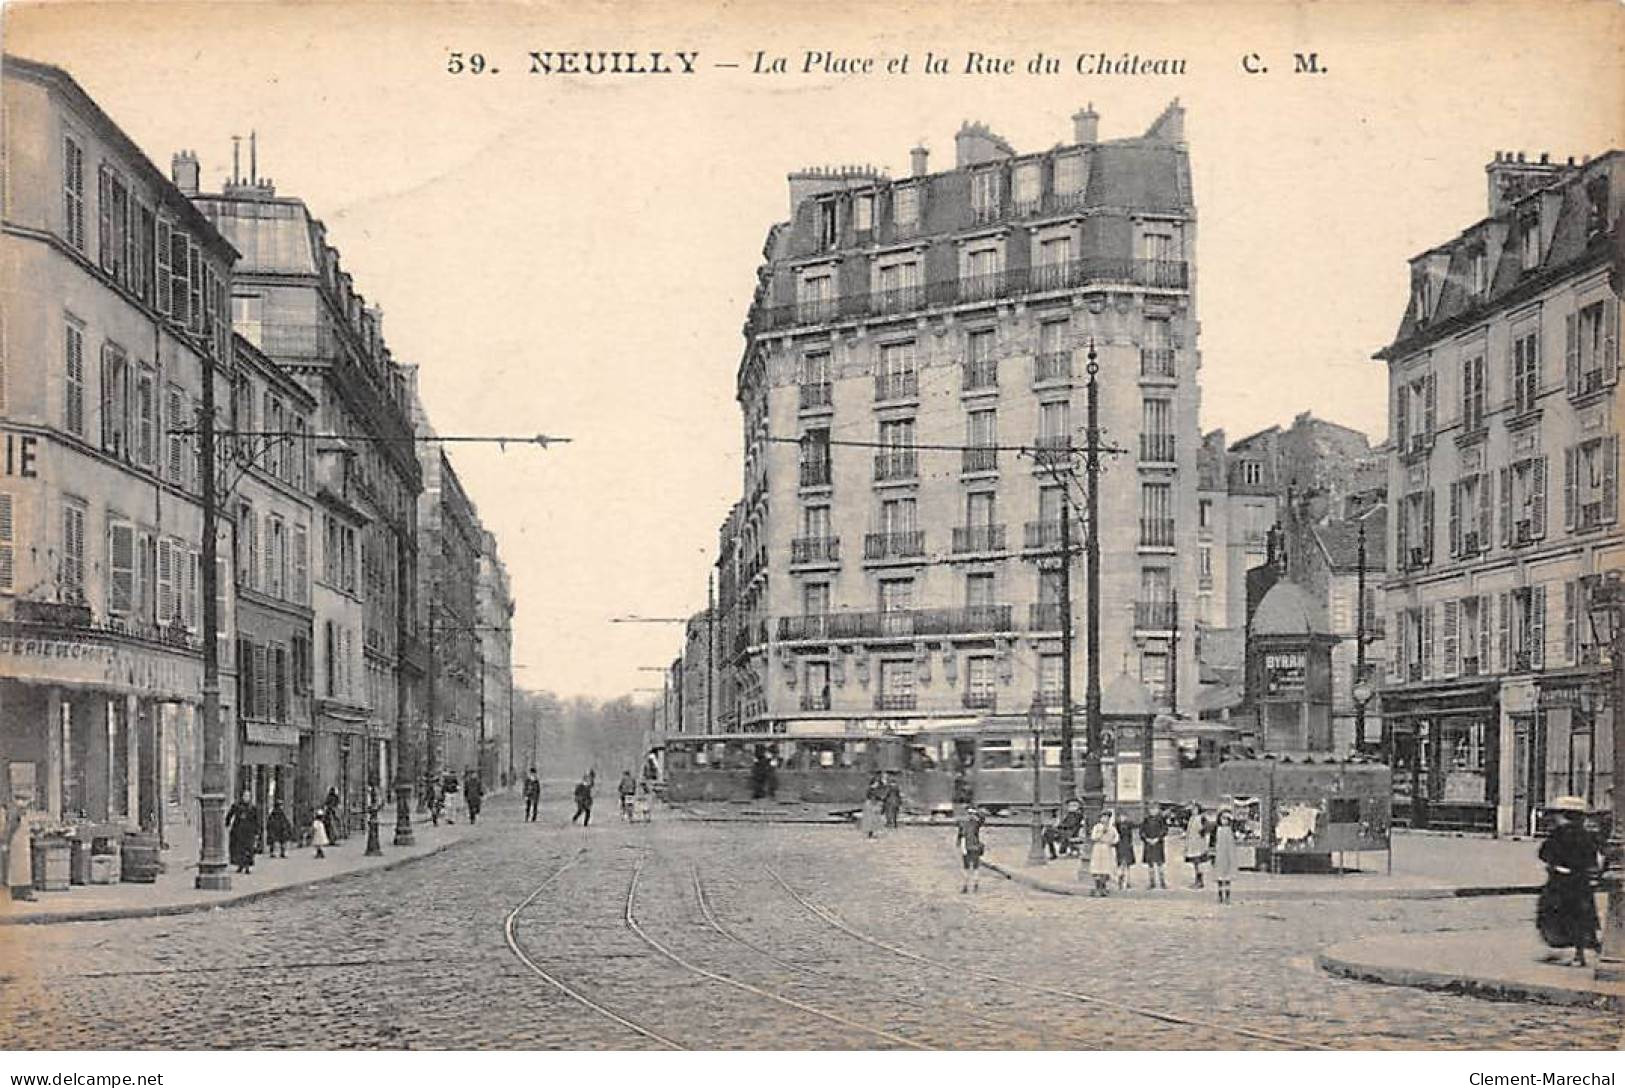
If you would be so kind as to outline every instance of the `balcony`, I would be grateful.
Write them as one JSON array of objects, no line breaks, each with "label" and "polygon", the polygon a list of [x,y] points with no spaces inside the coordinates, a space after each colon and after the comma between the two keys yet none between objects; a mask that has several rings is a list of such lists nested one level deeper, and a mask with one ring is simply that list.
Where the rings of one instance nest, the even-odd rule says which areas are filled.
[{"label": "balcony", "polygon": [[1532,671],[1533,666],[1531,652],[1527,649],[1518,649],[1513,652],[1509,664],[1509,672],[1525,672]]},{"label": "balcony", "polygon": [[1049,262],[1032,266],[1028,273],[1031,289],[1035,291],[1045,291],[1063,289],[1070,283],[1072,262]]},{"label": "balcony", "polygon": [[988,472],[997,471],[997,449],[989,447],[985,448],[971,447],[962,451],[962,471],[966,473]]},{"label": "balcony", "polygon": [[975,709],[993,711],[996,707],[997,698],[995,691],[991,690],[983,691],[965,691],[962,696],[962,706],[967,709]]},{"label": "balcony", "polygon": [[1466,556],[1473,556],[1484,550],[1482,546],[1483,542],[1478,532],[1474,531],[1462,534],[1460,553]]},{"label": "balcony", "polygon": [[993,604],[941,609],[896,610],[883,612],[839,612],[779,617],[778,640],[788,642],[875,638],[903,638],[1012,631],[1011,605]]},{"label": "balcony", "polygon": [[1085,191],[1080,189],[1063,192],[1049,192],[1043,199],[1044,210],[1050,212],[1069,211],[1084,207]]},{"label": "balcony", "polygon": [[1070,435],[1041,435],[1035,438],[1033,444],[1033,459],[1038,466],[1064,466],[1070,463],[1072,452]]},{"label": "balcony", "polygon": [[802,711],[827,711],[831,708],[830,692],[825,689],[819,692],[805,692],[801,695],[799,706]]},{"label": "balcony", "polygon": [[1141,517],[1140,522],[1140,545],[1144,547],[1174,547],[1174,519],[1170,517]]},{"label": "balcony", "polygon": [[1171,463],[1175,461],[1176,436],[1172,434],[1141,434],[1140,439],[1140,462]]},{"label": "balcony", "polygon": [[1062,530],[1061,519],[1030,522],[1025,523],[1025,547],[1030,550],[1052,550],[1060,547]]},{"label": "balcony", "polygon": [[1062,612],[1059,602],[1037,602],[1029,604],[1029,629],[1035,631],[1057,631],[1061,630]]},{"label": "balcony", "polygon": [[1146,631],[1172,630],[1176,623],[1176,607],[1173,601],[1155,600],[1135,602],[1135,626],[1137,630]]},{"label": "balcony", "polygon": [[1004,271],[971,274],[960,277],[958,284],[958,301],[963,302],[977,302],[1004,297],[1008,292],[1009,279]]},{"label": "balcony", "polygon": [[1513,545],[1524,545],[1534,542],[1537,538],[1535,533],[1532,519],[1523,519],[1515,522],[1513,527],[1512,540]]},{"label": "balcony", "polygon": [[883,482],[913,479],[917,477],[917,458],[916,451],[909,449],[899,449],[882,452],[875,456],[875,480]]},{"label": "balcony", "polygon": [[1406,569],[1411,570],[1420,569],[1428,565],[1428,557],[1427,550],[1422,547],[1411,547],[1408,552],[1408,560]]},{"label": "balcony", "polygon": [[1413,458],[1423,456],[1432,448],[1433,440],[1431,433],[1422,433],[1413,435],[1406,441],[1401,444],[1402,453],[1407,458]]},{"label": "balcony", "polygon": [[1048,382],[1069,381],[1073,376],[1073,360],[1071,350],[1062,351],[1040,352],[1034,357],[1034,385]]},{"label": "balcony", "polygon": [[953,551],[957,554],[1003,551],[1006,546],[1006,534],[1004,524],[996,525],[970,526],[955,527],[953,531]]},{"label": "balcony", "polygon": [[966,392],[981,390],[997,390],[997,359],[990,359],[969,360],[962,365],[962,387]]},{"label": "balcony", "polygon": [[827,460],[805,461],[800,463],[799,470],[800,486],[804,488],[817,487],[826,487],[831,485],[831,461]]},{"label": "balcony", "polygon": [[1578,382],[1572,396],[1577,399],[1587,397],[1600,391],[1606,386],[1604,369],[1598,368],[1581,372],[1578,376]]},{"label": "balcony", "polygon": [[804,383],[799,386],[799,408],[804,411],[826,409],[832,407],[832,384],[828,382]]},{"label": "balcony", "polygon": [[816,324],[832,321],[839,315],[838,300],[832,296],[822,298],[811,298],[798,301],[795,309],[797,320],[802,324]]},{"label": "balcony", "polygon": [[1581,504],[1575,526],[1576,530],[1584,530],[1598,527],[1604,524],[1603,505],[1600,501]]},{"label": "balcony", "polygon": [[1423,676],[1422,664],[1418,661],[1407,662],[1405,669],[1405,675],[1407,682],[1414,683],[1422,682]]},{"label": "balcony", "polygon": [[924,555],[923,530],[871,533],[866,534],[864,558],[868,560],[877,560],[915,558]]},{"label": "balcony", "polygon": [[793,539],[791,543],[791,565],[801,565],[839,562],[839,537],[823,536],[821,537],[805,537]]},{"label": "balcony", "polygon": [[887,711],[901,711],[914,710],[917,705],[917,695],[912,692],[900,692],[886,693],[882,692],[875,695],[874,704],[876,710]]},{"label": "balcony", "polygon": [[1481,675],[1484,663],[1478,655],[1462,656],[1461,661],[1461,676],[1465,678],[1475,677]]},{"label": "balcony", "polygon": [[904,312],[922,308],[925,303],[925,290],[920,284],[891,288],[885,288],[871,292],[868,296],[871,313],[879,315]]},{"label": "balcony", "polygon": [[917,372],[909,370],[892,373],[881,373],[876,375],[875,396],[876,401],[888,401],[918,398],[919,393]]},{"label": "balcony", "polygon": [[1141,377],[1148,378],[1173,379],[1178,377],[1175,351],[1170,348],[1141,348]]}]

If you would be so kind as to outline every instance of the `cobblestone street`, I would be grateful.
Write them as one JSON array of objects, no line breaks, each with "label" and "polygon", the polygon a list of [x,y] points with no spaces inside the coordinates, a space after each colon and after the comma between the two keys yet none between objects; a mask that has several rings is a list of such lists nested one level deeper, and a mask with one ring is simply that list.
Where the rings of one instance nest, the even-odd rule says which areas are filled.
[{"label": "cobblestone street", "polygon": [[1048,896],[989,876],[976,895],[960,895],[951,830],[909,827],[869,842],[848,827],[689,823],[664,810],[652,826],[626,827],[606,805],[591,831],[568,826],[561,805],[544,806],[543,823],[521,824],[516,802],[500,798],[470,840],[421,862],[219,910],[161,918],[0,929],[0,1047],[11,1048],[718,1048],[1481,1048],[1614,1047],[1621,1033],[1619,1016],[1386,987],[1333,978],[1312,966],[1316,949],[1361,936],[1517,925],[1534,909],[1529,897],[1410,901],[1217,903]]}]

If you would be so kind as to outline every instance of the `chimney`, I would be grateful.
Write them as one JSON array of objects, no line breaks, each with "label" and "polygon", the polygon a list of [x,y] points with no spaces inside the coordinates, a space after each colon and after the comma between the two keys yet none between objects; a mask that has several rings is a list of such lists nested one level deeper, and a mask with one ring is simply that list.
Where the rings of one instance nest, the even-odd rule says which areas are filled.
[{"label": "chimney", "polygon": [[172,158],[172,181],[185,196],[196,196],[199,192],[200,170],[195,153],[189,150],[184,150],[174,154]]},{"label": "chimney", "polygon": [[1566,168],[1562,163],[1551,162],[1549,153],[1542,154],[1539,161],[1528,161],[1525,152],[1496,152],[1493,161],[1486,165],[1489,216],[1493,218],[1502,216],[1523,196],[1550,183]]},{"label": "chimney", "polygon": [[1014,149],[1009,143],[980,122],[973,123],[966,121],[956,135],[956,170],[1014,156]]},{"label": "chimney", "polygon": [[1185,110],[1176,96],[1145,134],[1145,138],[1171,144],[1183,144],[1185,140],[1184,126]]},{"label": "chimney", "polygon": [[911,149],[910,153],[911,161],[911,176],[916,177],[924,177],[928,172],[928,160],[929,150],[922,144]]},{"label": "chimney", "polygon": [[1093,108],[1092,101],[1085,108],[1072,115],[1072,119],[1074,126],[1074,142],[1078,144],[1093,144],[1098,142],[1098,129],[1099,115]]}]

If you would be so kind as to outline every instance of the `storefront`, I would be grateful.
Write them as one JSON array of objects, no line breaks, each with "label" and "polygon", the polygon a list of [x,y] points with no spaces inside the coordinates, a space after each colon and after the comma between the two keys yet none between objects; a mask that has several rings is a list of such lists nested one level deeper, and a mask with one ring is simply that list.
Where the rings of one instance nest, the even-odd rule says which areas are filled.
[{"label": "storefront", "polygon": [[1518,762],[1518,771],[1523,777],[1513,816],[1516,829],[1535,831],[1542,806],[1548,798],[1565,795],[1582,797],[1592,810],[1607,807],[1611,797],[1613,717],[1607,699],[1608,674],[1605,668],[1591,667],[1544,674],[1538,678],[1536,708],[1531,723],[1530,753]]},{"label": "storefront", "polygon": [[1474,681],[1386,691],[1383,697],[1384,752],[1393,774],[1393,818],[1396,825],[1494,833],[1497,829],[1497,809],[1500,799],[1500,694],[1497,684]]}]

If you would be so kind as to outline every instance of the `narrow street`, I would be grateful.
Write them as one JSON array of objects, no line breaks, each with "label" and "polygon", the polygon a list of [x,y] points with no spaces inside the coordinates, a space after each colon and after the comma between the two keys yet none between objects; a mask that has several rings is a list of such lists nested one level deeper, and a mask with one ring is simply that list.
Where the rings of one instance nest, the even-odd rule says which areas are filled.
[{"label": "narrow street", "polygon": [[499,797],[470,841],[419,862],[218,910],[165,918],[26,927],[7,935],[21,955],[0,983],[0,1047],[15,1048],[768,1048],[1543,1048],[1560,1036],[1573,1048],[1615,1046],[1620,1022],[1610,1013],[1488,1001],[1335,979],[1313,967],[1317,948],[1357,936],[1514,925],[1534,909],[1528,897],[1410,901],[1217,903],[1049,897],[988,875],[976,895],[960,895],[950,830],[909,826],[870,843],[842,826],[694,823],[661,809],[654,825],[628,827],[602,802],[592,830],[569,827],[564,804],[544,804],[542,822],[522,824],[518,801]]}]

